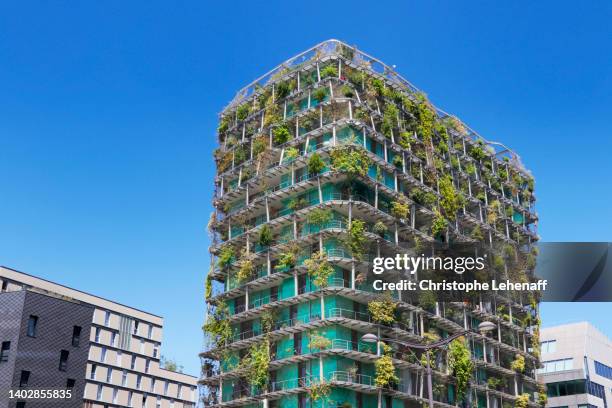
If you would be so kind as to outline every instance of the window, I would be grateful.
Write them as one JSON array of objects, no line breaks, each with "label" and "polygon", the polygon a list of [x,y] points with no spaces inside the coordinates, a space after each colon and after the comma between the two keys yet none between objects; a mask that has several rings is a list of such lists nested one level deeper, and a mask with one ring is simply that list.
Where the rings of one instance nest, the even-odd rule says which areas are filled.
[{"label": "window", "polygon": [[30,337],[36,337],[38,318],[39,317],[32,315],[30,315],[28,320],[27,331],[27,336]]},{"label": "window", "polygon": [[136,356],[134,355],[132,355],[131,362],[131,370],[134,370],[136,365]]},{"label": "window", "polygon": [[2,292],[6,291],[8,287],[8,282],[7,280],[3,280],[2,283]]},{"label": "window", "polygon": [[96,373],[97,365],[96,364],[92,364],[90,376],[90,379],[94,379],[94,381],[96,377]]},{"label": "window", "polygon": [[96,399],[99,400],[103,399],[102,398],[102,395],[103,387],[100,383],[98,386]]},{"label": "window", "polygon": [[68,388],[69,389],[74,387],[75,385],[75,379],[68,378],[66,384],[66,388]]},{"label": "window", "polygon": [[132,407],[132,403],[133,393],[132,391],[129,391],[128,396],[127,405],[128,407]]},{"label": "window", "polygon": [[26,403],[22,401],[18,402],[17,402],[15,406],[17,408],[26,408]]},{"label": "window", "polygon": [[9,341],[5,341],[4,343],[3,341],[0,350],[0,363],[3,362],[7,362],[9,354],[11,342]]},{"label": "window", "polygon": [[153,392],[154,392],[155,388],[156,381],[155,378],[152,378],[151,380],[150,387],[150,391]]},{"label": "window", "polygon": [[538,373],[549,373],[569,370],[573,369],[573,358],[568,358],[566,359],[555,360],[549,361],[542,361],[543,368],[538,369]]},{"label": "window", "polygon": [[137,375],[136,383],[136,387],[137,389],[141,389],[141,385],[142,377],[141,375]]},{"label": "window", "polygon": [[112,381],[112,369],[110,368],[107,369],[107,374],[106,381],[107,383],[111,383]]},{"label": "window", "polygon": [[101,362],[105,362],[106,360],[106,355],[107,351],[106,348],[102,347],[101,349],[101,353],[100,360]]},{"label": "window", "polygon": [[595,369],[596,374],[601,376],[612,380],[612,367],[606,365],[597,361],[594,361]]},{"label": "window", "polygon": [[581,394],[586,394],[586,389],[585,380],[575,380],[573,381],[567,381],[547,384],[547,393],[548,397],[555,397],[572,395]]},{"label": "window", "polygon": [[168,394],[169,382],[167,381],[165,381],[164,386],[164,395],[167,395]]},{"label": "window", "polygon": [[117,397],[118,391],[115,387],[113,390],[112,401],[115,405],[117,402]]},{"label": "window", "polygon": [[182,385],[180,384],[178,384],[177,394],[177,398],[181,399]]},{"label": "window", "polygon": [[605,389],[602,385],[595,383],[591,381],[587,381],[587,392],[590,394],[602,399],[605,398]]},{"label": "window", "polygon": [[147,336],[150,340],[152,337],[152,333],[153,327],[154,326],[150,325],[148,327],[148,336]]},{"label": "window", "polygon": [[161,397],[159,396],[157,396],[156,404],[156,408],[161,408]]},{"label": "window", "polygon": [[150,360],[147,359],[145,363],[145,373],[148,373],[149,372],[150,364]]},{"label": "window", "polygon": [[97,343],[101,342],[100,341],[100,332],[101,332],[100,328],[97,327],[95,331],[95,337],[94,341]]},{"label": "window", "polygon": [[72,342],[72,346],[75,347],[79,347],[80,344],[81,328],[80,326],[73,326]]},{"label": "window", "polygon": [[27,387],[29,380],[30,375],[30,371],[23,370],[21,371],[19,387]]},{"label": "window", "polygon": [[547,341],[543,341],[541,344],[541,352],[542,354],[555,352],[556,350],[556,340],[551,340]]},{"label": "window", "polygon": [[158,347],[156,346],[154,346],[153,353],[153,357],[156,358],[157,358],[158,354]]},{"label": "window", "polygon": [[117,351],[116,358],[116,365],[120,366],[121,368],[122,364],[122,353],[121,351]]},{"label": "window", "polygon": [[144,339],[141,339],[140,341],[140,345],[139,352],[142,354],[144,354],[145,343]]},{"label": "window", "polygon": [[113,332],[111,334],[111,346],[115,347],[116,345],[116,334],[117,333]]},{"label": "window", "polygon": [[122,375],[122,379],[121,384],[122,386],[126,386],[128,373],[127,372],[126,370],[123,370]]},{"label": "window", "polygon": [[135,335],[139,334],[138,333],[139,322],[137,321],[134,322],[133,334]]},{"label": "window", "polygon": [[110,311],[106,311],[105,314],[104,324],[105,326],[109,326],[110,320]]},{"label": "window", "polygon": [[67,370],[67,366],[69,354],[70,353],[66,350],[61,350],[60,355],[59,367],[59,371],[65,371]]}]

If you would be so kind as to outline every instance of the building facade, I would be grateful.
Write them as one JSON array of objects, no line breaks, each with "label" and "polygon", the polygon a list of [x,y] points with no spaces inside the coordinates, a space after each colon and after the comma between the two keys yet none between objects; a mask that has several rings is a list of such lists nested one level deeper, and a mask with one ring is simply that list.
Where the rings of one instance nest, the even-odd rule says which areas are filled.
[{"label": "building facade", "polygon": [[546,383],[548,396],[548,407],[555,407],[579,408],[608,407],[612,401],[612,341],[593,326],[587,322],[581,322],[542,329],[541,335],[542,347],[542,366],[538,371],[538,377]]},{"label": "building facade", "polygon": [[[15,390],[65,388],[69,385],[74,390],[70,405],[66,402],[25,399],[1,400],[0,407],[17,408],[40,407],[131,408],[193,408],[197,400],[196,377],[163,369],[160,365],[163,319],[158,316],[80,291],[4,267],[0,267],[0,307],[11,311],[0,315],[0,341],[3,345],[0,361],[0,385],[9,383]],[[29,372],[28,381],[21,381],[23,371]],[[5,354],[5,342],[11,343]],[[33,330],[38,333],[29,337]]]},{"label": "building facade", "polygon": [[[538,350],[537,297],[512,293],[485,295],[453,303],[439,302],[428,293],[417,295],[400,291],[384,293],[373,291],[372,260],[377,257],[425,253],[440,243],[457,242],[486,246],[499,276],[505,276],[516,259],[526,260],[518,278],[528,281],[533,261],[532,244],[537,241],[532,178],[512,151],[501,144],[486,141],[454,117],[434,107],[420,91],[379,60],[341,42],[331,39],[297,55],[241,90],[221,115],[215,157],[217,168],[214,210],[209,225],[213,240],[211,265],[206,284],[208,315],[204,328],[209,342],[201,355],[203,398],[206,406],[283,407],[417,407],[429,399],[424,359],[434,365],[433,388],[435,406],[454,406],[460,399],[482,408],[536,405]],[[468,347],[473,360],[467,391],[457,383],[447,350],[427,356],[396,344],[366,343],[362,339],[365,334],[424,344],[467,330],[462,347]],[[477,327],[484,321],[494,322],[496,329],[482,334]],[[407,274],[407,280],[426,277]]]}]

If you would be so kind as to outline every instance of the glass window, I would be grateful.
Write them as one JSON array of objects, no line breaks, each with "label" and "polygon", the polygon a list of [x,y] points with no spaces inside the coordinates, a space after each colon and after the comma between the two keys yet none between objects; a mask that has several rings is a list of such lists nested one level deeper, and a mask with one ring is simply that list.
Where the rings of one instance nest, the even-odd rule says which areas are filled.
[{"label": "glass window", "polygon": [[105,314],[104,324],[105,326],[109,326],[110,320],[110,311],[106,311]]},{"label": "glass window", "polygon": [[29,380],[30,375],[30,371],[23,370],[21,371],[19,387],[27,387]]},{"label": "glass window", "polygon": [[28,320],[27,331],[27,336],[32,337],[36,337],[37,329],[38,317],[33,315],[30,315]]},{"label": "glass window", "polygon": [[75,379],[68,378],[66,384],[66,388],[68,388],[69,389],[74,387],[75,385]]},{"label": "glass window", "polygon": [[80,341],[81,331],[81,327],[79,326],[73,326],[72,345],[74,347],[79,347]]},{"label": "glass window", "polygon": [[68,361],[69,353],[67,350],[61,350],[60,354],[59,371],[66,371],[67,369],[67,365]]},{"label": "glass window", "polygon": [[5,341],[4,343],[3,341],[0,350],[0,363],[8,361],[9,354],[11,342],[9,341]]},{"label": "glass window", "polygon": [[545,341],[541,343],[541,351],[543,354],[547,353],[551,353],[556,351],[556,340],[548,340],[550,341]]}]

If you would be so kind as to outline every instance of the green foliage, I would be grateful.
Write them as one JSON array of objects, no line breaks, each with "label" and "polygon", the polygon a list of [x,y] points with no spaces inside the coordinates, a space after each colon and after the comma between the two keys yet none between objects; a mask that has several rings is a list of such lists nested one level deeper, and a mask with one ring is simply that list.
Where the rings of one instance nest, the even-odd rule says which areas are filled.
[{"label": "green foliage", "polygon": [[529,404],[529,394],[524,393],[516,398],[515,403],[515,408],[528,408]]},{"label": "green foliage", "polygon": [[325,167],[325,164],[323,160],[319,154],[315,152],[310,157],[308,161],[307,168],[308,166],[308,173],[312,175],[317,175],[321,173]]},{"label": "green foliage", "polygon": [[342,95],[348,98],[350,98],[354,97],[354,93],[353,88],[347,85],[343,85],[341,88]]},{"label": "green foliage", "polygon": [[228,266],[233,260],[235,254],[234,252],[234,248],[231,246],[224,246],[220,251],[217,261],[217,265],[222,269]]},{"label": "green foliage", "polygon": [[392,161],[395,166],[399,168],[402,168],[403,164],[403,160],[402,156],[398,155],[395,155]]},{"label": "green foliage", "polygon": [[431,231],[433,236],[437,236],[445,232],[448,225],[447,221],[441,214],[438,210],[435,210],[435,213],[434,218],[432,222]]},{"label": "green foliage", "polygon": [[474,368],[469,349],[466,344],[465,339],[461,338],[453,340],[449,346],[448,354],[449,368],[456,380],[456,385],[457,399],[460,400],[464,398]]},{"label": "green foliage", "polygon": [[387,103],[384,110],[383,115],[381,127],[381,131],[386,137],[390,138],[392,134],[392,131],[395,126],[397,122],[398,109],[395,105],[391,103]]},{"label": "green foliage", "polygon": [[504,382],[502,379],[495,377],[489,377],[487,381],[487,384],[489,388],[493,389],[497,389],[503,386]]},{"label": "green foliage", "polygon": [[390,355],[391,349],[390,347],[383,343],[382,345],[384,354],[378,358],[375,362],[375,367],[376,371],[375,378],[375,384],[377,387],[386,388],[390,386],[399,382],[399,378],[396,374],[395,369],[392,358]]},{"label": "green foliage", "polygon": [[284,82],[277,83],[275,86],[276,97],[279,99],[286,98],[284,97],[288,96],[295,87],[295,83],[292,81],[282,81]]},{"label": "green foliage", "polygon": [[375,95],[380,96],[382,96],[384,92],[384,81],[378,78],[371,78],[369,83],[369,87],[371,88]]},{"label": "green foliage", "polygon": [[539,384],[538,385],[538,404],[543,408],[546,406],[547,402],[547,396],[546,385],[541,383]]},{"label": "green foliage", "polygon": [[254,345],[250,348],[247,356],[241,361],[241,367],[245,369],[247,379],[252,386],[260,388],[264,387],[267,383],[269,377],[268,372],[270,361],[270,344],[268,339],[266,339],[262,342]]},{"label": "green foliage", "polygon": [[288,204],[288,208],[292,210],[292,211],[296,211],[306,207],[307,203],[307,201],[303,198],[298,198],[296,197],[291,200]]},{"label": "green foliage", "polygon": [[274,312],[270,310],[267,310],[262,313],[261,318],[261,327],[263,332],[266,333],[271,332],[274,327],[275,322],[277,317]]},{"label": "green foliage", "polygon": [[336,66],[331,64],[324,67],[324,68],[320,70],[320,75],[322,79],[330,77],[338,77],[338,71]]},{"label": "green foliage", "polygon": [[413,134],[407,131],[404,131],[399,134],[399,140],[398,142],[400,146],[406,149],[410,149],[411,142],[413,141]]},{"label": "green foliage", "polygon": [[379,221],[374,224],[373,229],[374,233],[382,237],[383,236],[387,233],[388,229],[388,227],[381,221]]},{"label": "green foliage", "polygon": [[424,309],[427,310],[431,310],[435,308],[437,300],[435,293],[433,291],[423,290],[418,292],[419,296],[418,295],[419,306]]},{"label": "green foliage", "polygon": [[205,285],[205,299],[207,299],[207,300],[211,297],[212,293],[212,279],[209,273],[206,278]]},{"label": "green foliage", "polygon": [[371,160],[364,149],[360,147],[356,148],[349,146],[335,147],[331,152],[331,167],[336,171],[346,172],[350,176],[365,176],[371,163]]},{"label": "green foliage", "polygon": [[249,105],[245,103],[245,104],[239,106],[236,111],[237,119],[241,121],[247,118],[250,111],[250,107]]},{"label": "green foliage", "polygon": [[298,157],[299,155],[299,151],[297,148],[293,147],[290,147],[285,150],[285,155],[287,159],[294,159]]},{"label": "green foliage", "polygon": [[471,237],[476,240],[479,241],[483,241],[484,239],[483,233],[482,232],[479,226],[477,226],[479,225],[475,226],[471,233]]},{"label": "green foliage", "polygon": [[291,134],[289,130],[286,125],[282,125],[275,128],[274,127],[273,134],[273,139],[276,145],[281,145],[287,142],[291,138]]},{"label": "green foliage", "polygon": [[252,260],[248,258],[243,258],[240,262],[239,269],[237,273],[236,277],[239,283],[245,282],[250,279],[253,275],[255,268]]},{"label": "green foliage", "polygon": [[410,194],[411,198],[417,203],[427,207],[431,207],[437,202],[437,198],[435,194],[431,192],[416,188],[414,188]]},{"label": "green foliage", "polygon": [[230,122],[230,118],[226,116],[222,118],[218,126],[217,131],[220,133],[224,133],[229,127]]},{"label": "green foliage", "polygon": [[519,354],[515,355],[515,359],[511,364],[511,369],[517,372],[518,373],[523,373],[525,369],[525,359],[523,355]]},{"label": "green foliage", "polygon": [[319,102],[322,102],[325,98],[327,96],[328,90],[327,88],[323,86],[314,90],[311,94],[312,98],[313,98]]},{"label": "green foliage", "polygon": [[209,314],[206,322],[203,327],[203,330],[211,336],[217,347],[223,346],[232,338],[232,330],[229,321],[229,310],[226,303],[222,302],[219,302],[213,313]]},{"label": "green foliage", "polygon": [[423,94],[417,96],[418,101],[416,106],[418,115],[419,123],[417,126],[417,130],[418,134],[422,137],[425,144],[429,144],[432,139],[434,131],[434,123],[436,115],[434,108]]},{"label": "green foliage", "polygon": [[169,359],[162,355],[160,359],[160,365],[163,369],[174,372],[183,373],[183,367],[182,365],[178,365],[176,361],[172,359]]},{"label": "green foliage", "polygon": [[257,136],[253,141],[252,149],[253,151],[253,157],[257,157],[265,151],[268,146],[268,142],[266,137],[264,136],[266,135],[260,135],[262,136]]},{"label": "green foliage", "polygon": [[333,216],[333,212],[329,209],[319,208],[314,208],[307,216],[307,221],[311,224],[313,224],[319,227],[323,226],[327,223],[332,220]]},{"label": "green foliage", "polygon": [[472,147],[469,152],[469,155],[477,161],[479,161],[483,160],[487,156],[481,144]]},{"label": "green foliage", "polygon": [[308,389],[309,396],[311,400],[315,401],[328,399],[331,393],[331,385],[324,380],[320,382],[312,383]]},{"label": "green foliage", "polygon": [[410,212],[410,209],[409,204],[406,200],[402,199],[398,199],[400,200],[396,200],[392,201],[391,206],[391,214],[397,218],[403,219],[407,218]]},{"label": "green foliage", "polygon": [[395,312],[397,305],[389,296],[385,296],[380,300],[375,300],[368,303],[368,309],[374,321],[379,323],[388,324],[392,324],[395,320]]},{"label": "green foliage", "polygon": [[272,231],[268,224],[264,224],[264,226],[260,229],[258,239],[258,244],[264,247],[267,247],[271,245],[273,241],[273,236]]},{"label": "green foliage", "polygon": [[329,262],[325,253],[326,252],[316,252],[311,255],[312,256],[304,261],[307,271],[313,282],[317,287],[322,288],[328,286],[328,281],[335,271],[333,267]]},{"label": "green foliage", "polygon": [[365,234],[366,229],[366,225],[364,221],[357,219],[353,219],[350,226],[348,230],[347,236],[343,239],[344,243],[350,251],[353,257],[357,259],[361,259],[367,247],[368,240]]},{"label": "green foliage", "polygon": [[320,350],[324,350],[327,349],[332,346],[332,341],[328,338],[320,333],[315,331],[310,336],[310,349]]},{"label": "green foliage", "polygon": [[451,220],[455,220],[457,212],[461,206],[461,201],[459,196],[453,184],[452,179],[450,175],[446,175],[439,180],[439,188],[441,196],[440,205],[446,217]]},{"label": "green foliage", "polygon": [[292,268],[296,265],[299,252],[300,252],[300,247],[296,244],[291,244],[288,249],[279,256],[278,262],[275,268],[277,269]]}]

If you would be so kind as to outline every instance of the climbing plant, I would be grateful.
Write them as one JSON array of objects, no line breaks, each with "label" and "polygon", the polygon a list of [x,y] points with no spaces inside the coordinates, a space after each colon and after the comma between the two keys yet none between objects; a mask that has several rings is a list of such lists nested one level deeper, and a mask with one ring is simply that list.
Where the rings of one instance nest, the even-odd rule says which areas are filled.
[{"label": "climbing plant", "polygon": [[353,219],[347,233],[346,237],[343,238],[343,243],[347,246],[351,253],[354,258],[358,259],[362,259],[364,253],[367,247],[368,240],[365,234],[366,229],[366,225],[364,221],[357,219]]},{"label": "climbing plant", "polygon": [[220,251],[217,261],[217,265],[222,269],[226,267],[233,261],[234,255],[234,248],[231,246],[224,246]]},{"label": "climbing plant", "polygon": [[257,241],[259,245],[263,247],[267,247],[271,245],[273,241],[273,236],[272,231],[268,224],[264,224],[262,228],[260,229]]},{"label": "climbing plant", "polygon": [[392,201],[391,206],[391,214],[397,218],[401,219],[405,219],[408,217],[410,210],[409,203],[404,199],[400,199]]},{"label": "climbing plant", "polygon": [[206,278],[205,285],[205,299],[209,299],[211,297],[212,293],[212,278],[210,275],[210,271]]},{"label": "climbing plant", "polygon": [[525,369],[525,359],[523,355],[519,354],[517,354],[511,364],[511,369],[517,372],[518,373],[523,373]]},{"label": "climbing plant", "polygon": [[437,236],[440,234],[444,233],[448,225],[447,221],[441,214],[438,210],[434,210],[434,218],[432,222],[431,231],[433,236]]},{"label": "climbing plant", "polygon": [[474,368],[469,349],[464,338],[459,338],[452,341],[449,346],[448,355],[449,367],[456,381],[456,387],[457,399],[460,400],[464,398]]},{"label": "climbing plant", "polygon": [[251,385],[260,388],[264,387],[267,384],[269,377],[268,371],[270,362],[270,344],[267,338],[262,342],[251,346],[247,355],[242,361],[241,365],[245,370],[247,379]]},{"label": "climbing plant", "polygon": [[236,277],[239,283],[242,283],[247,281],[253,276],[255,269],[253,262],[248,256],[243,256],[239,263],[239,268]]},{"label": "climbing plant", "polygon": [[399,379],[395,371],[395,369],[391,355],[391,347],[381,342],[381,346],[383,350],[383,354],[375,362],[375,384],[377,387],[386,388],[390,386],[399,382]]},{"label": "climbing plant", "polygon": [[455,189],[452,179],[450,175],[446,175],[439,180],[439,188],[441,196],[440,205],[446,217],[451,220],[454,220],[459,209],[461,205],[461,201],[459,195]]},{"label": "climbing plant", "polygon": [[321,173],[325,167],[325,164],[321,157],[318,153],[313,153],[310,157],[307,164],[308,172],[311,175],[317,175]]},{"label": "climbing plant", "polygon": [[332,346],[332,341],[328,338],[320,333],[315,331],[311,333],[310,338],[310,342],[309,342],[311,350],[312,349],[319,350],[323,350],[327,349]]},{"label": "climbing plant", "polygon": [[224,346],[231,338],[233,333],[229,320],[229,310],[225,302],[219,302],[213,312],[214,313],[209,314],[207,320],[202,328],[206,333],[210,334],[216,345],[218,347]]},{"label": "climbing plant", "polygon": [[311,400],[316,401],[321,400],[325,400],[330,397],[331,391],[331,385],[323,379],[322,381],[318,382],[313,382],[308,388],[308,392]]}]

